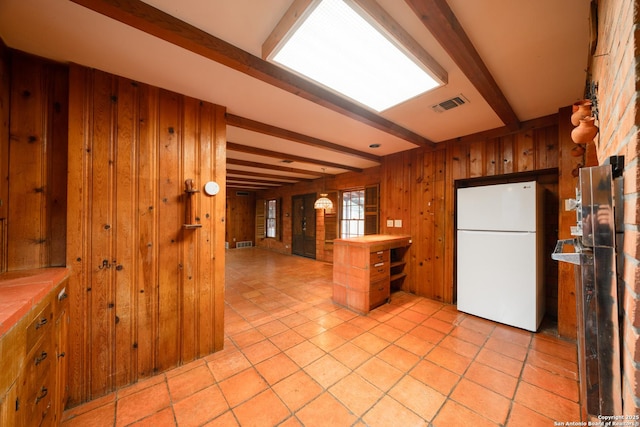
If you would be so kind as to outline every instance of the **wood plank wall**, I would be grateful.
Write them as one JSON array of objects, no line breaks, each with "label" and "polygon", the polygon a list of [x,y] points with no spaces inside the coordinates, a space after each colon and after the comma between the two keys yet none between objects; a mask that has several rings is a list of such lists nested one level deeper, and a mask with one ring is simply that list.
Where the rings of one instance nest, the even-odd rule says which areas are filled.
[{"label": "wood plank wall", "polygon": [[240,241],[251,241],[255,247],[256,243],[255,229],[256,221],[256,201],[255,192],[242,190],[230,189],[227,192],[226,223],[225,240],[230,248],[236,248],[236,243]]},{"label": "wood plank wall", "polygon": [[[342,174],[327,182],[327,189],[336,190],[380,183],[380,234],[412,235],[413,241],[410,251],[409,274],[403,283],[404,290],[447,303],[455,302],[455,183],[464,181],[488,183],[524,179],[537,179],[547,190],[546,220],[547,224],[545,250],[549,257],[546,261],[547,309],[550,315],[558,318],[558,327],[564,337],[575,337],[575,306],[573,273],[549,259],[561,228],[568,230],[571,214],[564,213],[561,201],[574,195],[576,181],[571,172],[584,162],[584,158],[571,155],[571,150],[574,146],[564,126],[559,125],[559,117],[566,119],[565,115],[556,114],[524,123],[522,131],[511,134],[500,129],[440,143],[436,149],[417,149],[384,157],[382,166],[365,170],[363,174],[351,173]],[[267,239],[257,242],[259,246],[290,254],[290,220],[287,216],[292,195],[319,191],[321,180],[316,182],[296,184],[258,193],[259,198],[282,197],[284,213],[282,241]],[[330,245],[319,245],[316,252],[318,260],[332,261]],[[402,227],[387,227],[387,220],[401,220]],[[563,274],[558,279],[558,268],[563,268]],[[319,223],[316,229],[323,230],[323,224]],[[317,220],[321,222],[323,217],[319,214]]]},{"label": "wood plank wall", "polygon": [[[256,246],[265,248],[283,253],[291,254],[292,232],[292,196],[297,195],[325,192],[331,193],[337,190],[359,188],[380,183],[381,167],[372,167],[365,170],[361,173],[346,173],[337,175],[332,178],[320,179],[312,181],[286,185],[273,189],[256,192],[256,199],[277,199],[282,201],[281,220],[281,233],[278,239],[269,238],[257,239]],[[333,244],[325,244],[324,233],[320,234],[319,230],[324,230],[324,216],[317,211],[316,220],[316,260],[320,261],[333,262]]]},{"label": "wood plank wall", "polygon": [[[221,349],[223,345],[224,271],[224,240],[226,139],[225,108],[106,73],[73,65],[70,69],[68,247],[67,263],[73,269],[69,283],[71,300],[70,404],[75,404],[96,398],[120,387]],[[199,190],[208,181],[217,181],[223,190],[213,198],[202,192],[185,194],[185,179],[192,179]],[[201,228],[185,228],[188,197],[193,199],[196,221]]]},{"label": "wood plank wall", "polygon": [[[575,147],[563,123],[569,119],[565,108],[559,114],[525,123],[522,131],[515,134],[496,136],[499,132],[489,132],[440,143],[436,150],[419,149],[386,157],[382,166],[381,187],[381,232],[389,234],[409,234],[414,238],[410,253],[409,275],[403,284],[403,289],[430,298],[449,303],[455,301],[455,190],[457,181],[489,183],[517,179],[522,175],[537,179],[547,189],[545,252],[550,254],[557,239],[575,223],[575,214],[564,212],[562,200],[575,196],[576,179],[573,175],[577,167],[585,163],[584,155],[578,158],[570,151]],[[575,303],[573,271],[547,258],[545,275],[547,283],[547,309],[553,318],[557,316],[559,333],[566,338],[575,338]],[[402,219],[403,229],[386,227],[386,219]]]},{"label": "wood plank wall", "polygon": [[4,115],[9,114],[8,121],[3,120],[0,158],[2,162],[3,179],[0,185],[0,198],[4,201],[0,207],[0,235],[3,241],[1,259],[2,271],[16,270],[65,265],[66,259],[67,123],[68,67],[18,52],[12,52],[5,55],[3,80],[9,77],[7,62],[11,63],[9,97],[3,89],[2,98],[6,101]]},{"label": "wood plank wall", "polygon": [[0,38],[0,179],[0,212],[0,272],[7,272],[7,250],[8,246],[6,229],[8,212],[8,201],[9,183],[8,179],[9,161],[9,132],[10,110],[11,73],[10,60],[10,51]]},{"label": "wood plank wall", "polygon": [[[513,174],[558,168],[558,127],[554,125],[495,138],[470,138],[464,141],[443,142],[437,150],[414,150],[385,158],[382,186],[382,230],[390,234],[403,234],[407,231],[415,238],[411,251],[411,273],[404,284],[405,290],[437,300],[450,303],[455,300],[454,288],[455,240],[455,193],[456,181],[476,178],[490,183],[495,181],[487,177],[504,177]],[[408,227],[400,233],[394,228],[387,228],[385,219],[401,219]],[[549,189],[557,196],[557,186],[551,185]]]}]

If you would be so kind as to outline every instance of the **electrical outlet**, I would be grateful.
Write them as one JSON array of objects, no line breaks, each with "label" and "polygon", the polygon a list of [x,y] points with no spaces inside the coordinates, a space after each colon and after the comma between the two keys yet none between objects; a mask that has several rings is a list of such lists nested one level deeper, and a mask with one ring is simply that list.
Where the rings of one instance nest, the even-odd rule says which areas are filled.
[{"label": "electrical outlet", "polygon": [[387,227],[392,228],[394,227],[394,221],[389,219],[386,222]]},{"label": "electrical outlet", "polygon": [[402,220],[395,220],[394,222],[394,226],[397,228],[401,228],[402,226]]}]

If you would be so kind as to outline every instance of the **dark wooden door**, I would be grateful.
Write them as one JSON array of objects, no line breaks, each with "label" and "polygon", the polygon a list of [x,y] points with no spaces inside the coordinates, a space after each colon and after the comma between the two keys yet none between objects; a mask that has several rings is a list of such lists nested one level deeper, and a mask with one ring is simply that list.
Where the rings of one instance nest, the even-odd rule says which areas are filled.
[{"label": "dark wooden door", "polygon": [[293,196],[292,203],[293,208],[292,219],[292,252],[293,254],[315,259],[316,257],[316,216],[314,206],[313,206],[316,198],[316,194],[301,195]]}]

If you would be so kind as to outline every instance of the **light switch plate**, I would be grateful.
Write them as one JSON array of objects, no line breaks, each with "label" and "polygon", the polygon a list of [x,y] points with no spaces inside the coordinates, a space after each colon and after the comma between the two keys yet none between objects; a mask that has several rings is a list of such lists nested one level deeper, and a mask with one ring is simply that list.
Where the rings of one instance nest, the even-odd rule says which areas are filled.
[{"label": "light switch plate", "polygon": [[394,227],[394,221],[389,219],[388,219],[386,223],[387,227],[392,228]]},{"label": "light switch plate", "polygon": [[395,220],[394,222],[394,226],[397,228],[401,228],[402,226],[402,220]]}]

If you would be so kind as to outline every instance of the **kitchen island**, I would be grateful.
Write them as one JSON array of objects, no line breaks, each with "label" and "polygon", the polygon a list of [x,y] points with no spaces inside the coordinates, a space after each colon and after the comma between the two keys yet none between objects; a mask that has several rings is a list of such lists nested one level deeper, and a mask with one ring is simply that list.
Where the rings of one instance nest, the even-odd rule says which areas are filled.
[{"label": "kitchen island", "polygon": [[406,258],[407,250],[411,243],[411,237],[403,235],[368,235],[360,237],[334,240],[333,277],[333,301],[352,310],[361,314],[366,314],[371,310],[389,301],[392,283],[402,281],[406,275]]}]

